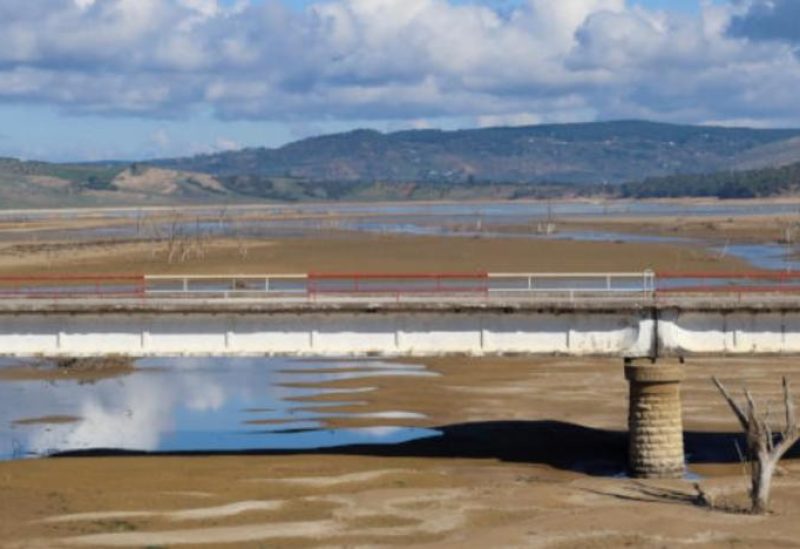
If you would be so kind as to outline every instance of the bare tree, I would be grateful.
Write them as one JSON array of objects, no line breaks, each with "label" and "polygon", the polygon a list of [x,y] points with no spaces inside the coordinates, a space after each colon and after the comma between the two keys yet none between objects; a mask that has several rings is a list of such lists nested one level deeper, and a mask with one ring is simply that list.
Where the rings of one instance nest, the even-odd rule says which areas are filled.
[{"label": "bare tree", "polygon": [[143,227],[144,217],[141,207],[136,212],[136,233],[137,237],[141,236],[142,231]]},{"label": "bare tree", "polygon": [[183,236],[182,225],[181,227],[179,216],[175,214],[171,222],[168,230],[167,245],[167,261],[170,265],[175,261],[179,254],[184,242]]},{"label": "bare tree", "polygon": [[745,387],[746,408],[737,403],[717,377],[712,377],[713,381],[736,416],[746,435],[746,458],[749,469],[751,483],[750,496],[752,506],[750,511],[755,514],[767,514],[772,479],[779,461],[800,437],[796,421],[795,406],[787,378],[783,377],[783,392],[785,412],[785,425],[783,431],[776,436],[769,422],[769,408],[764,413],[759,410],[750,392]]}]

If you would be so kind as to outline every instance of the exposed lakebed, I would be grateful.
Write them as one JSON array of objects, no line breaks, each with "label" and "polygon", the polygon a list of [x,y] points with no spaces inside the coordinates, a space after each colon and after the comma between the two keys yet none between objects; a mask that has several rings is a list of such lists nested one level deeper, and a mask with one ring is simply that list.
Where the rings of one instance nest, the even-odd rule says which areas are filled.
[{"label": "exposed lakebed", "polygon": [[[534,228],[547,224],[552,219],[651,217],[660,218],[675,216],[687,218],[704,218],[714,216],[790,215],[800,212],[800,203],[742,203],[734,202],[702,203],[602,201],[594,202],[538,202],[503,202],[374,204],[313,204],[194,209],[184,211],[127,209],[97,212],[91,227],[39,229],[28,234],[29,238],[55,238],[82,241],[110,239],[164,238],[171,234],[245,238],[305,238],[316,234],[367,233],[480,238],[527,238],[568,239],[581,241],[667,243],[696,246],[743,259],[758,269],[793,270],[800,267],[800,262],[792,260],[793,251],[774,243],[733,244],[701,238],[595,230],[558,230],[550,234],[529,230],[516,232],[498,229],[511,226]],[[50,212],[6,213],[7,220],[22,222],[41,220],[75,219],[76,211]],[[16,231],[0,232],[0,239],[18,238]]]}]

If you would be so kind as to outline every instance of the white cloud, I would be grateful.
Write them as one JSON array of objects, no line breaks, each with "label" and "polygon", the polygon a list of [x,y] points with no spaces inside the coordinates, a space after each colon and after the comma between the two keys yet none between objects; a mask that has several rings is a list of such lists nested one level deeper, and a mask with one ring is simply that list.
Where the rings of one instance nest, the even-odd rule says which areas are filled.
[{"label": "white cloud", "polygon": [[698,15],[649,10],[617,0],[527,0],[513,9],[493,10],[490,3],[451,4],[446,0],[320,0],[301,12],[278,0],[253,3],[206,0],[5,0],[0,7],[0,101],[32,101],[58,105],[74,113],[127,113],[137,116],[172,117],[208,107],[222,118],[269,119],[304,125],[323,120],[397,120],[407,127],[420,118],[435,126],[437,119],[459,117],[480,123],[552,121],[641,116],[695,122],[738,120],[779,120],[789,124],[800,123],[800,113],[791,92],[800,82],[800,65],[786,22],[796,3],[792,0],[742,0],[730,5],[706,4]]}]

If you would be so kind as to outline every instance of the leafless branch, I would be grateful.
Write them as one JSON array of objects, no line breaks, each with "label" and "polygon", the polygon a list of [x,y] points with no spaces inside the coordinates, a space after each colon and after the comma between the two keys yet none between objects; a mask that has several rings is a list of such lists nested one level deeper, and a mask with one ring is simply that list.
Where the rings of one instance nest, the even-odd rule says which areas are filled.
[{"label": "leafless branch", "polygon": [[745,458],[749,466],[751,485],[750,495],[753,513],[767,513],[771,481],[781,458],[797,441],[800,436],[796,422],[795,407],[788,380],[783,377],[783,388],[786,425],[777,444],[773,429],[770,425],[769,406],[765,413],[759,413],[758,405],[749,390],[744,391],[747,404],[747,414],[715,376],[712,379],[741,424],[746,435],[747,446]]},{"label": "leafless branch", "polygon": [[723,396],[739,421],[743,429],[747,429],[748,423],[748,417],[739,405],[733,398],[725,387],[715,375],[712,380]]}]

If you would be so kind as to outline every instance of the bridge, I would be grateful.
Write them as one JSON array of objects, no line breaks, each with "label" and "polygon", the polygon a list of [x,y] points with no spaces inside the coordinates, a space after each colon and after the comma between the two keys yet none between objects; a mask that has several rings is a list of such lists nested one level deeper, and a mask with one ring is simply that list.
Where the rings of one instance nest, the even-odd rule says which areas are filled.
[{"label": "bridge", "polygon": [[683,374],[679,361],[668,359],[700,353],[741,354],[800,353],[800,274],[764,272],[731,275],[708,273],[490,273],[199,275],[71,276],[0,277],[0,354],[12,356],[84,356],[106,354],[137,356],[249,355],[332,356],[398,356],[540,354],[625,356],[625,374],[630,384],[630,464],[634,475],[650,477],[682,476],[684,468],[680,383]]},{"label": "bridge", "polygon": [[137,356],[267,356],[396,356],[538,354],[599,355],[634,357],[682,356],[701,353],[800,353],[800,273],[751,273],[734,275],[701,273],[482,273],[221,275],[43,276],[0,277],[0,356],[82,356],[102,354]]}]

